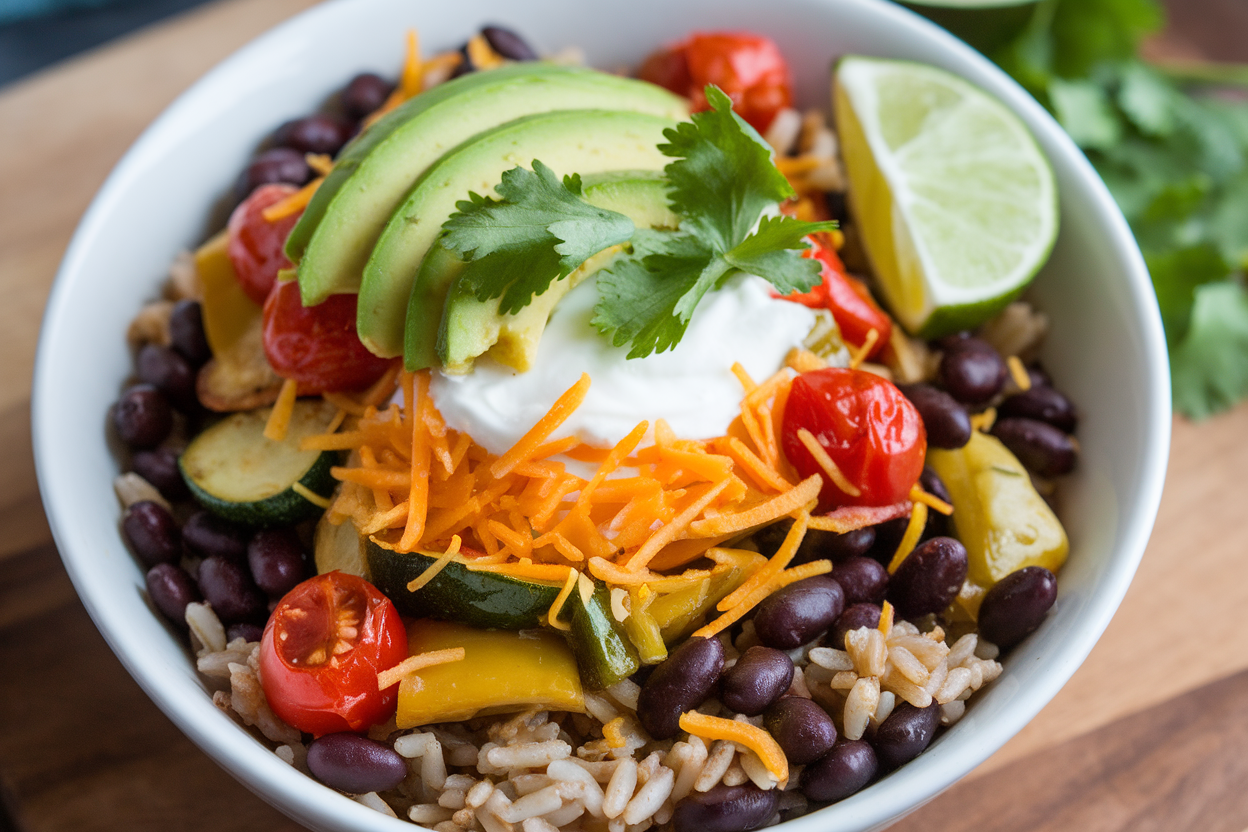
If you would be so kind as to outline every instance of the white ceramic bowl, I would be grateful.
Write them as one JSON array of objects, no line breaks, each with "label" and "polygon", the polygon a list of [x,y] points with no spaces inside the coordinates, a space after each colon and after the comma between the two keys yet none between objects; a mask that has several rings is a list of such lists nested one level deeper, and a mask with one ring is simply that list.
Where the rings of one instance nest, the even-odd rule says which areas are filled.
[{"label": "white ceramic bowl", "polygon": [[1064,518],[1073,545],[1055,609],[1043,628],[1009,656],[1004,675],[979,696],[965,718],[915,761],[841,803],[787,825],[789,832],[874,829],[926,801],[988,757],[1036,714],[1083,661],[1118,606],[1145,547],[1159,501],[1169,442],[1169,386],[1162,330],[1145,267],[1123,218],[1082,154],[1032,99],[979,55],[925,21],[882,0],[635,0],[607,5],[574,0],[475,0],[439,5],[398,0],[336,0],[280,26],[230,57],[179,98],[144,134],[112,173],[80,224],[48,302],[33,388],[34,436],[41,491],[59,549],[85,606],[117,655],[162,710],[203,750],[250,789],[303,824],[323,830],[411,829],[319,785],[282,762],[212,705],[185,649],[152,612],[144,597],[143,573],[117,533],[119,510],[110,486],[118,465],[105,444],[105,414],[132,365],[123,337],[128,321],[158,287],[176,253],[203,240],[210,206],[230,186],[260,139],[282,121],[314,110],[325,96],[362,69],[393,74],[401,62],[404,30],[416,25],[427,49],[453,47],[485,22],[512,24],[546,51],[579,44],[600,68],[634,65],[654,47],[698,29],[745,29],[774,36],[795,69],[801,103],[827,105],[830,62],[841,54],[857,53],[930,62],[965,77],[1001,98],[1026,121],[1053,162],[1061,192],[1062,230],[1051,260],[1037,280],[1031,296],[1054,320],[1043,361],[1083,413],[1079,436],[1084,452],[1078,472],[1063,483]]}]

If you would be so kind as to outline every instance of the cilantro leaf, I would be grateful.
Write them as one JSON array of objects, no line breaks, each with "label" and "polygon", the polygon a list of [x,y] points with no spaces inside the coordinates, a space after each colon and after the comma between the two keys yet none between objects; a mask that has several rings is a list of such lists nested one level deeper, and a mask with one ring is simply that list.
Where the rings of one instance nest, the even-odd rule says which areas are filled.
[{"label": "cilantro leaf", "polygon": [[1168,340],[1172,344],[1179,343],[1187,334],[1196,293],[1201,285],[1225,279],[1229,267],[1212,244],[1202,244],[1190,247],[1147,256],[1146,261],[1152,278]]},{"label": "cilantro leaf", "polygon": [[671,185],[669,200],[671,207],[681,218],[681,229],[696,234],[720,252],[733,248],[746,237],[766,208],[793,195],[793,189],[772,162],[770,149],[755,130],[732,110],[732,100],[718,87],[707,85],[706,95],[710,110],[693,114],[691,119],[663,132],[669,143],[658,145],[661,152],[678,160],[666,166],[665,173]]},{"label": "cilantro leaf", "polygon": [[836,223],[809,223],[782,216],[762,218],[757,231],[724,255],[724,259],[737,269],[760,276],[769,281],[781,295],[809,291],[820,281],[820,263],[813,259],[794,256],[809,247],[804,239],[808,234],[835,229]]},{"label": "cilantro leaf", "polygon": [[1172,386],[1175,408],[1192,418],[1200,419],[1231,406],[1248,394],[1248,293],[1237,282],[1221,281],[1203,286],[1196,290],[1189,331],[1183,339],[1171,348]]},{"label": "cilantro leaf", "polygon": [[550,168],[534,159],[532,171],[519,166],[503,173],[496,200],[471,193],[468,200],[457,202],[457,212],[446,221],[440,244],[460,255],[466,263],[459,281],[481,301],[501,297],[500,312],[514,314],[528,304],[534,295],[541,295],[554,280],[563,278],[601,250],[629,241],[636,227],[625,215],[590,205],[581,198],[581,181],[575,174],[560,181]]}]

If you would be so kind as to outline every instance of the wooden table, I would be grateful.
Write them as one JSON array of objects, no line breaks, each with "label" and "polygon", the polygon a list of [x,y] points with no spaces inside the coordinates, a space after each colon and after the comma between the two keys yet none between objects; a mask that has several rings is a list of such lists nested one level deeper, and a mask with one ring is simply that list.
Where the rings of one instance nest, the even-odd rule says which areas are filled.
[{"label": "wooden table", "polygon": [[[0,91],[0,347],[0,645],[0,795],[11,817],[0,811],[0,830],[273,830],[298,828],[226,775],[176,730],[126,674],[84,612],[56,555],[37,495],[29,435],[29,382],[40,315],[59,258],[82,211],[116,160],[144,127],[178,92],[225,55],[261,31],[310,4],[307,0],[222,0]],[[908,832],[1050,830],[1243,832],[1248,826],[1248,650],[1238,632],[1248,605],[1243,519],[1248,450],[1248,406],[1199,425],[1176,420],[1169,477],[1152,543],[1123,605],[1088,661],[1037,719],[965,781],[894,828]],[[1248,8],[1239,0],[1176,0],[1172,28],[1159,48],[1172,54],[1247,59]]]}]

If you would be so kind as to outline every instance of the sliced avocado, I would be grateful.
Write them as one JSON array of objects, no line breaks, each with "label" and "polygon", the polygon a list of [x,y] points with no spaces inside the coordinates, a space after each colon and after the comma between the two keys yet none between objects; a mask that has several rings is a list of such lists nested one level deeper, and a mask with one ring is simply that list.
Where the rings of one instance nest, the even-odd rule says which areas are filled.
[{"label": "sliced avocado", "polygon": [[286,241],[286,253],[297,265],[303,304],[316,305],[333,293],[357,293],[367,258],[391,215],[418,177],[446,152],[483,131],[525,115],[557,110],[596,107],[681,118],[688,114],[685,100],[655,85],[583,68],[526,63],[467,75],[438,86],[414,98],[381,119],[345,148]]},{"label": "sliced avocado", "polygon": [[[425,259],[420,270],[446,269],[447,273],[428,279],[450,285],[438,332],[437,355],[443,370],[450,373],[468,373],[476,358],[488,352],[491,358],[520,372],[528,372],[536,355],[542,333],[556,303],[586,277],[607,266],[619,250],[615,247],[596,255],[571,274],[555,283],[516,314],[499,314],[500,298],[480,302],[473,291],[459,286],[458,275],[462,262],[438,244]],[[668,206],[666,180],[658,171],[617,171],[586,176],[583,182],[583,197],[592,205],[625,214],[639,227],[676,228],[680,219]],[[415,359],[422,340],[418,332],[409,342],[413,348],[404,354],[408,368],[413,370],[427,367]],[[409,322],[416,318],[409,307]]]},{"label": "sliced avocado", "polygon": [[[410,330],[406,338],[417,347],[412,354],[421,366],[431,366],[436,359],[436,341],[448,284],[439,279],[442,272],[422,271],[420,266],[458,202],[473,192],[490,196],[506,170],[540,159],[559,176],[575,172],[583,175],[624,168],[659,171],[671,160],[659,152],[657,145],[663,141],[663,130],[675,124],[670,118],[638,113],[597,110],[565,110],[522,117],[484,133],[448,153],[425,172],[386,226],[366,266],[359,296],[357,330],[362,343],[378,356],[394,357],[404,353],[405,323]],[[415,316],[408,316],[409,300]]]}]

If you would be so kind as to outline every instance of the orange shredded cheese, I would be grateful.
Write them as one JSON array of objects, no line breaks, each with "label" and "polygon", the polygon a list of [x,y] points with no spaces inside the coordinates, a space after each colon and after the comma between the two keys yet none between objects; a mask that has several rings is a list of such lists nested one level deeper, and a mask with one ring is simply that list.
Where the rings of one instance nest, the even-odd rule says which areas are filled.
[{"label": "orange shredded cheese", "polygon": [[705,715],[695,711],[687,711],[679,717],[679,727],[688,733],[709,740],[722,740],[738,743],[756,754],[769,773],[782,785],[787,783],[789,772],[787,759],[779,744],[768,732],[749,723]]},{"label": "orange shredded cheese", "polygon": [[889,637],[895,618],[895,610],[892,604],[886,600],[883,602],[878,629],[885,638]]},{"label": "orange shredded cheese", "polygon": [[827,161],[812,155],[803,155],[794,157],[776,157],[775,166],[787,177],[799,176],[811,172]]},{"label": "orange shredded cheese", "polygon": [[826,368],[828,366],[826,361],[811,351],[799,348],[793,348],[786,358],[785,365],[799,373],[803,373]]},{"label": "orange shredded cheese", "polygon": [[327,154],[305,153],[305,161],[309,168],[321,176],[326,176],[332,171],[334,164],[333,159]]},{"label": "orange shredded cheese", "polygon": [[328,509],[331,504],[331,500],[314,492],[305,486],[300,482],[296,482],[290,487],[293,491],[301,496],[309,502],[323,509]]},{"label": "orange shredded cheese", "polygon": [[412,401],[408,408],[412,439],[410,465],[410,490],[407,522],[400,543],[401,548],[410,551],[418,545],[426,526],[429,490],[430,448],[427,426],[416,416],[415,409],[418,403],[428,396],[429,372],[421,372],[414,378],[414,384],[410,377],[404,383],[405,397],[412,391]]},{"label": "orange shredded cheese", "polygon": [[822,485],[822,478],[815,474],[785,492],[744,511],[722,514],[691,523],[689,529],[692,536],[707,537],[736,533],[760,526],[789,515],[816,500]]},{"label": "orange shredded cheese", "polygon": [[929,493],[916,484],[910,491],[909,496],[912,501],[916,503],[922,503],[928,506],[928,508],[947,516],[952,515],[953,511],[952,505]]},{"label": "orange shredded cheese", "polygon": [[756,589],[733,608],[693,633],[694,636],[709,638],[715,636],[742,618],[764,599],[776,591],[794,582],[832,571],[832,563],[826,559],[808,563],[783,572],[769,583]]},{"label": "orange shredded cheese", "polygon": [[419,576],[408,583],[406,588],[410,592],[416,592],[434,579],[459,553],[462,542],[460,536],[454,535],[447,549],[437,560],[422,572]]},{"label": "orange shredded cheese", "polygon": [[263,434],[266,439],[277,442],[281,442],[285,440],[297,395],[297,383],[292,379],[285,379],[280,390],[278,397],[267,419]]},{"label": "orange shredded cheese", "polygon": [[730,484],[730,480],[725,479],[713,485],[670,522],[658,530],[628,561],[628,568],[636,570],[645,567],[664,546],[676,540],[717,496]]},{"label": "orange shredded cheese", "polygon": [[996,419],[996,409],[991,407],[978,414],[973,414],[970,418],[971,425],[974,430],[985,432],[989,432],[994,424]]},{"label": "orange shredded cheese", "polygon": [[868,332],[862,344],[855,350],[851,353],[850,369],[858,369],[866,359],[877,343],[879,339],[879,333],[875,328],[871,328]]},{"label": "orange shredded cheese", "polygon": [[716,608],[721,612],[729,610],[758,588],[769,583],[789,565],[798,550],[807,530],[810,516],[808,511],[803,508],[787,533],[785,539],[772,557],[735,590],[720,601]]},{"label": "orange shredded cheese", "polygon": [[1006,358],[1006,362],[1011,376],[1015,383],[1021,391],[1027,392],[1031,387],[1031,379],[1021,359],[1016,355],[1011,355]]},{"label": "orange shredded cheese", "polygon": [[603,725],[603,736],[610,748],[623,748],[627,743],[626,738],[622,730],[625,723],[625,717],[619,716]]},{"label": "orange shredded cheese", "polygon": [[495,51],[483,35],[478,34],[469,39],[466,49],[469,59],[474,67],[481,70],[494,68],[504,63],[504,58]]},{"label": "orange shredded cheese", "polygon": [[805,428],[799,428],[797,435],[799,440],[824,471],[833,484],[843,492],[851,497],[861,496],[861,491],[845,477],[843,473],[810,431]]},{"label": "orange shredded cheese", "polygon": [[564,584],[548,612],[547,619],[549,626],[562,631],[570,631],[570,625],[559,621],[558,616],[567,599],[578,582],[580,573],[573,569],[568,569]]},{"label": "orange shredded cheese", "polygon": [[716,448],[728,456],[741,467],[748,476],[763,488],[778,492],[785,491],[792,486],[782,475],[755,454],[740,440],[735,437],[726,436],[716,440]]},{"label": "orange shredded cheese", "polygon": [[916,546],[926,523],[928,511],[927,506],[923,503],[914,503],[909,521],[902,539],[895,553],[888,566],[888,573],[893,575]]},{"label": "orange shredded cheese", "polygon": [[422,91],[424,66],[420,58],[419,37],[416,29],[409,29],[406,38],[406,55],[400,78],[399,88],[405,100],[414,97]]},{"label": "orange shredded cheese", "polygon": [[464,660],[466,653],[463,647],[450,648],[422,653],[410,656],[395,666],[377,674],[378,686],[379,690],[384,690],[400,682],[408,676],[422,669],[437,665],[455,662]]},{"label": "orange shredded cheese", "polygon": [[490,466],[490,471],[494,477],[501,478],[511,471],[518,463],[530,459],[535,450],[546,440],[549,435],[561,425],[582,402],[591,384],[588,373],[583,373],[580,379],[559,397],[547,413],[510,449]]},{"label": "orange shredded cheese", "polygon": [[298,213],[304,210],[325,178],[321,176],[314,179],[294,193],[263,209],[262,214],[263,219],[269,223],[274,223]]},{"label": "orange shredded cheese", "polygon": [[757,389],[757,384],[739,362],[735,362],[730,369],[738,379],[747,395]]}]

